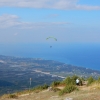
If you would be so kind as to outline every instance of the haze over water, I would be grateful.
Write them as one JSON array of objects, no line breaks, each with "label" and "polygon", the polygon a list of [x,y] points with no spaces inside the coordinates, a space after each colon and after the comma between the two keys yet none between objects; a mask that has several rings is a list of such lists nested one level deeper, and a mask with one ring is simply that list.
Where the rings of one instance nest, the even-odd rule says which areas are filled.
[{"label": "haze over water", "polygon": [[[52,43],[50,44],[46,43],[44,44],[13,44],[7,45],[9,44],[5,45],[1,44],[0,47],[0,55],[4,55],[20,57],[25,57],[40,58],[49,60],[53,60],[66,63],[66,64],[70,64],[78,66],[83,67],[99,70],[100,70],[100,45],[98,44],[81,44],[83,43],[79,44],[75,43],[71,44],[72,43],[68,44],[56,44],[58,43],[54,44]],[[49,47],[52,46],[51,48]]]}]

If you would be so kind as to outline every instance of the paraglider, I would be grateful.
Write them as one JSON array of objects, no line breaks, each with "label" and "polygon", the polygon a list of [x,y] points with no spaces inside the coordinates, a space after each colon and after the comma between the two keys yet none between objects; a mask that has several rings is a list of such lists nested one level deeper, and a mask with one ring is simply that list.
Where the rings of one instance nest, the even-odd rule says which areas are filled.
[{"label": "paraglider", "polygon": [[[58,40],[54,37],[49,37],[45,39],[48,40],[50,39],[50,42],[52,38],[55,42],[56,41]],[[52,48],[52,46],[49,47]]]}]

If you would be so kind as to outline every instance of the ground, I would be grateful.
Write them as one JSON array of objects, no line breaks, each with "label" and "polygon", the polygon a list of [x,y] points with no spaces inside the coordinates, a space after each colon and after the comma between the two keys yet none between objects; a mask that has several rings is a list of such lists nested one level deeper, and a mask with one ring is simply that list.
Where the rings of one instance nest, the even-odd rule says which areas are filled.
[{"label": "ground", "polygon": [[[3,98],[4,99],[1,98],[0,100],[100,100],[100,89],[92,88],[85,86],[79,86],[79,91],[75,91],[71,93],[63,95],[64,96],[60,96],[59,97],[58,92],[51,91],[45,90],[41,92],[37,93],[26,94],[20,95],[18,98],[10,99],[5,98],[7,99]],[[64,87],[60,87],[58,88],[62,88]]]}]

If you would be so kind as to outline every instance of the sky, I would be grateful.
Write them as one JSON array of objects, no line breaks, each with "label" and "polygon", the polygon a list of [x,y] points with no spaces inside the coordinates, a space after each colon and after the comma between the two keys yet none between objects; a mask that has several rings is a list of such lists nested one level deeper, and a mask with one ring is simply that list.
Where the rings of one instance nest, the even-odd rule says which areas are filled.
[{"label": "sky", "polygon": [[47,37],[51,36],[57,38],[58,41],[56,42],[61,43],[100,43],[100,0],[0,0],[0,44],[5,44],[10,43],[8,44],[17,43],[43,43],[47,42],[46,39]]}]

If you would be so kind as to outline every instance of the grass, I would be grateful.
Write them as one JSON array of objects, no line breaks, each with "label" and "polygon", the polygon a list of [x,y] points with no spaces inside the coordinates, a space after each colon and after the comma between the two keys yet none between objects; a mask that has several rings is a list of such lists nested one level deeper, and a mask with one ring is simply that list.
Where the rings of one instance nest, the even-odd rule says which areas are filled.
[{"label": "grass", "polygon": [[[0,98],[0,100],[66,100],[66,98],[72,98],[72,100],[100,100],[100,81],[96,80],[98,81],[94,81],[90,84],[88,85],[78,86],[74,85],[70,84],[72,85],[58,84],[56,81],[53,85],[53,87],[52,91],[48,91],[47,87],[48,89],[48,86],[47,85],[39,86],[29,90],[23,91],[17,93],[4,95]],[[64,92],[63,95],[59,95],[60,92]]]},{"label": "grass", "polygon": [[79,86],[79,91],[74,91],[70,93],[64,94],[63,96],[59,96],[58,93],[58,92],[51,91],[45,90],[38,92],[39,93],[31,92],[30,94],[24,95],[20,95],[17,99],[15,98],[16,99],[10,98],[1,98],[0,100],[65,100],[65,98],[73,98],[73,100],[100,100],[100,89],[96,88],[95,89],[91,87],[99,87],[100,85],[99,83],[98,86],[95,82],[94,84],[90,84],[92,85],[87,87],[88,86]]}]

